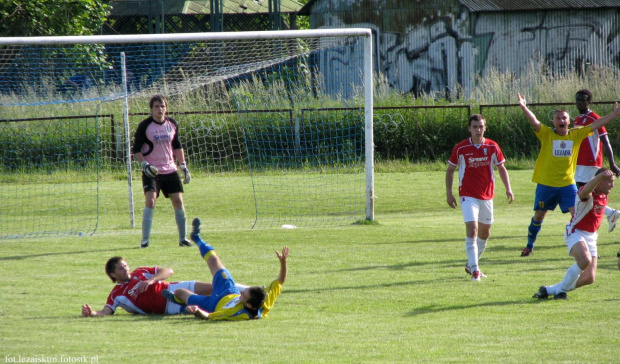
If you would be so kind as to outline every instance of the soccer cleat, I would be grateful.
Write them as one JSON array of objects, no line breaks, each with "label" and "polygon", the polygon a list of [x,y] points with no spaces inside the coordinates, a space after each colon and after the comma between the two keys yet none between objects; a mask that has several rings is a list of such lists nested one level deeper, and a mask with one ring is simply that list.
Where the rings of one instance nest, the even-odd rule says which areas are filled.
[{"label": "soccer cleat", "polygon": [[140,248],[148,248],[149,246],[149,241],[145,239],[144,239],[141,241]]},{"label": "soccer cleat", "polygon": [[480,271],[474,271],[472,272],[472,276],[471,280],[474,281],[480,281]]},{"label": "soccer cleat", "polygon": [[188,247],[192,246],[191,242],[189,240],[185,239],[184,240],[179,242],[179,246],[182,247]]},{"label": "soccer cleat", "polygon": [[526,257],[531,255],[533,251],[533,249],[527,248],[528,247],[524,248],[524,249],[521,254],[521,257]]},{"label": "soccer cleat", "polygon": [[165,289],[161,291],[162,296],[168,301],[174,303],[178,303],[175,298],[174,292],[171,291],[167,289]]},{"label": "soccer cleat", "polygon": [[607,217],[607,218],[609,224],[608,228],[608,232],[612,232],[613,231],[620,216],[620,211],[614,209],[612,215]]},{"label": "soccer cleat", "polygon": [[567,300],[567,293],[562,291],[554,295],[554,299],[556,300],[558,299]]},{"label": "soccer cleat", "polygon": [[[468,275],[472,275],[471,269],[466,262],[465,271]],[[479,271],[479,274],[480,278],[487,278],[487,274],[486,276],[483,272]]]},{"label": "soccer cleat", "polygon": [[195,242],[200,238],[200,232],[201,222],[200,218],[194,218],[192,222],[192,230],[190,234],[190,238]]},{"label": "soccer cleat", "polygon": [[533,298],[541,299],[545,299],[548,298],[548,294],[547,290],[545,286],[540,286],[539,291],[533,295]]}]

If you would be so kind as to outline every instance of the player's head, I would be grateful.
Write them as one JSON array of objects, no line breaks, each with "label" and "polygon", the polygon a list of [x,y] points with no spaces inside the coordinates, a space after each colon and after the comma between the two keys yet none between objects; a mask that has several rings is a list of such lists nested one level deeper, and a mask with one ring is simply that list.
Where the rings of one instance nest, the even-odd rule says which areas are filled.
[{"label": "player's head", "polygon": [[105,267],[106,273],[114,283],[118,282],[119,280],[122,282],[126,281],[129,274],[129,270],[128,266],[126,262],[121,256],[116,256],[109,259],[106,263]]},{"label": "player's head", "polygon": [[156,94],[150,99],[149,103],[149,107],[151,110],[154,106],[156,102],[158,102],[163,105],[167,107],[167,99],[164,95],[160,94]]},{"label": "player's head", "polygon": [[564,109],[554,110],[553,118],[552,122],[555,128],[556,133],[559,135],[565,135],[568,133],[568,129],[571,121],[570,116],[567,110]]},{"label": "player's head", "polygon": [[604,168],[599,168],[595,174],[595,176],[602,174],[608,175],[608,178],[605,178],[601,181],[598,184],[595,188],[595,191],[600,194],[608,194],[614,186],[615,176],[611,170],[603,167]]},{"label": "player's head", "polygon": [[162,122],[167,112],[167,100],[165,96],[160,94],[156,94],[151,98],[149,103],[151,114],[154,119]]},{"label": "player's head", "polygon": [[468,129],[472,138],[479,142],[483,137],[486,130],[486,121],[481,114],[474,114],[469,117],[468,124]]},{"label": "player's head", "polygon": [[262,305],[266,297],[265,288],[260,286],[252,286],[241,292],[241,296],[240,300],[244,303],[244,305],[253,310],[258,310]]},{"label": "player's head", "polygon": [[486,121],[483,115],[481,114],[473,114],[469,117],[468,122],[468,127],[470,127],[474,121],[482,122],[486,125]]},{"label": "player's head", "polygon": [[582,89],[578,91],[577,91],[575,96],[576,106],[580,113],[585,113],[588,109],[590,104],[593,100],[593,95],[591,91],[587,89]]}]

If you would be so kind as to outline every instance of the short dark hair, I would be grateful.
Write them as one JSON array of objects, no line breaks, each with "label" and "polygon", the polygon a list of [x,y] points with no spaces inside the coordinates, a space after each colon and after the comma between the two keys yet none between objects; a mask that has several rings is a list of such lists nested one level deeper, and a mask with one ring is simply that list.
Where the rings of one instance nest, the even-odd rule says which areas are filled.
[{"label": "short dark hair", "polygon": [[106,262],[105,269],[106,273],[115,284],[118,281],[113,277],[110,275],[115,272],[116,266],[119,262],[124,261],[124,258],[123,258],[119,256],[116,256],[111,258]]},{"label": "short dark hair", "polygon": [[258,310],[262,305],[266,297],[266,295],[265,288],[260,286],[253,286],[248,288],[249,296],[250,296],[247,301],[246,303],[250,305],[254,310]]},{"label": "short dark hair", "polygon": [[150,99],[149,104],[149,108],[152,109],[154,105],[155,102],[157,101],[163,104],[167,107],[167,97],[161,94],[156,94]]},{"label": "short dark hair", "polygon": [[595,176],[605,172],[606,171],[610,169],[603,167],[601,168],[599,168],[595,174]]},{"label": "short dark hair", "polygon": [[575,96],[579,95],[580,94],[586,95],[587,97],[588,102],[592,102],[593,98],[593,96],[592,92],[588,89],[584,88],[576,92]]},{"label": "short dark hair", "polygon": [[472,121],[485,121],[486,123],[486,120],[482,114],[473,114],[469,117],[468,122],[468,126],[471,126]]}]

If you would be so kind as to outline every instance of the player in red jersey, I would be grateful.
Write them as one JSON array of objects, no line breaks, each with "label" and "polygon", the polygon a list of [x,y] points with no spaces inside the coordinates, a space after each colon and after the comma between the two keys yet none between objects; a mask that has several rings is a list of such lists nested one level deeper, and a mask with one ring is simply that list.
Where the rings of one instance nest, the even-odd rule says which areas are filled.
[{"label": "player in red jersey", "polygon": [[127,312],[147,315],[152,314],[178,314],[185,313],[185,306],[169,302],[160,294],[162,290],[167,289],[172,291],[183,288],[197,293],[207,295],[212,293],[211,283],[190,281],[168,283],[164,281],[172,276],[174,272],[171,268],[143,267],[130,271],[126,261],[121,257],[111,257],[106,264],[106,272],[112,281],[116,283],[109,296],[105,305],[101,311],[95,311],[88,304],[82,305],[82,316],[88,317],[113,315],[117,307],[124,308]]},{"label": "player in red jersey", "polygon": [[[576,184],[578,188],[584,185],[593,178],[594,174],[603,166],[603,146],[605,147],[606,155],[609,162],[610,169],[618,178],[620,175],[620,170],[615,163],[613,151],[605,127],[602,127],[595,131],[582,142],[579,150],[575,175]],[[601,117],[588,108],[593,99],[592,91],[586,89],[578,90],[575,96],[576,102],[576,106],[580,114],[574,119],[574,126],[588,126]],[[607,206],[605,209],[605,215],[609,223],[608,232],[613,231],[620,216],[620,211]]]},{"label": "player in red jersey", "polygon": [[452,189],[455,169],[459,168],[459,198],[461,202],[461,208],[466,228],[466,234],[465,245],[468,261],[465,269],[467,273],[472,275],[472,280],[479,281],[481,277],[486,277],[479,269],[478,262],[486,247],[493,221],[494,174],[493,167],[497,168],[501,179],[506,188],[506,195],[510,204],[515,200],[510,184],[509,176],[504,164],[505,158],[498,144],[492,140],[483,137],[486,130],[486,121],[482,115],[475,114],[469,117],[468,128],[471,137],[462,141],[455,146],[449,159],[446,174],[446,180],[447,202],[450,207],[456,208],[457,202],[453,194]]},{"label": "player in red jersey", "polygon": [[148,248],[152,225],[155,203],[161,189],[166,198],[170,198],[174,211],[179,237],[179,246],[192,246],[186,236],[186,218],[183,200],[183,186],[177,170],[175,159],[179,162],[180,168],[183,173],[183,184],[190,183],[191,178],[185,158],[184,151],[179,138],[178,125],[173,118],[166,116],[167,110],[167,101],[164,95],[154,95],[149,102],[151,116],[144,120],[138,125],[135,135],[132,151],[135,158],[143,167],[142,181],[145,198],[145,207],[143,212],[141,248]]},{"label": "player in red jersey", "polygon": [[567,292],[594,282],[597,265],[597,231],[601,224],[610,191],[614,186],[614,173],[606,168],[601,168],[590,181],[579,189],[575,202],[575,212],[566,228],[564,237],[568,248],[569,255],[575,258],[576,263],[568,269],[562,281],[552,286],[541,286],[538,292],[534,294],[534,298],[544,299],[551,295],[556,299],[567,299]]}]

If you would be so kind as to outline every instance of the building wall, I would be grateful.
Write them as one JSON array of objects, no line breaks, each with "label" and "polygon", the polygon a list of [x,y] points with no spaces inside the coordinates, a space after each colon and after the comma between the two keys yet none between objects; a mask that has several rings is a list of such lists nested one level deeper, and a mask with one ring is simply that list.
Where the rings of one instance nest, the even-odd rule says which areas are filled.
[{"label": "building wall", "polygon": [[620,9],[605,9],[471,13],[456,1],[386,0],[317,0],[311,9],[310,19],[312,28],[369,27],[375,32],[376,60],[377,70],[385,74],[392,86],[405,92],[441,92],[451,97],[460,84],[468,97],[477,75],[485,76],[492,70],[513,73],[518,77],[528,66],[544,63],[551,72],[579,71],[592,66],[620,67]]}]

